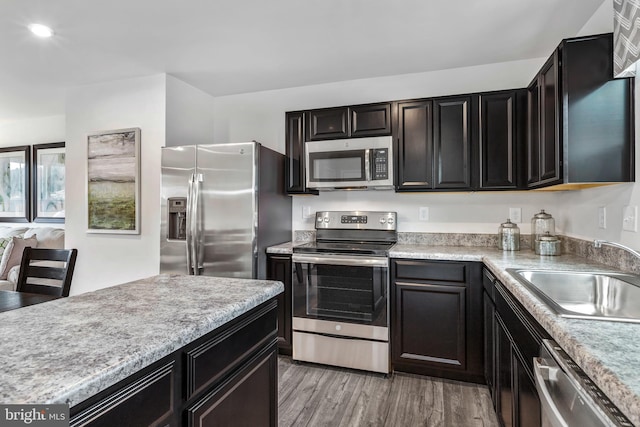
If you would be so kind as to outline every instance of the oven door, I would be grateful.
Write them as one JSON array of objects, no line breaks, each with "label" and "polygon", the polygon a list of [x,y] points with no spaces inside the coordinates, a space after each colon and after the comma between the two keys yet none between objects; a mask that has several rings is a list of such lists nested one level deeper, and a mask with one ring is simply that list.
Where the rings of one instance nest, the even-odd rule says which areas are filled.
[{"label": "oven door", "polygon": [[293,317],[313,319],[334,320],[345,322],[387,327],[388,323],[387,307],[389,263],[387,257],[330,255],[321,254],[311,255],[293,254]]}]

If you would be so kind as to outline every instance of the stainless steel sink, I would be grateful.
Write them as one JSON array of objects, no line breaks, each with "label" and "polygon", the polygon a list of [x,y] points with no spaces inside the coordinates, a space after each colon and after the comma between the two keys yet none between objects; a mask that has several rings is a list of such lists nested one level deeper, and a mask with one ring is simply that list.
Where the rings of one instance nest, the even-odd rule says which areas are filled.
[{"label": "stainless steel sink", "polygon": [[507,272],[533,293],[543,302],[562,317],[589,319],[597,319],[613,321],[636,322],[640,323],[640,276],[629,274],[586,272],[522,269],[507,269]]}]

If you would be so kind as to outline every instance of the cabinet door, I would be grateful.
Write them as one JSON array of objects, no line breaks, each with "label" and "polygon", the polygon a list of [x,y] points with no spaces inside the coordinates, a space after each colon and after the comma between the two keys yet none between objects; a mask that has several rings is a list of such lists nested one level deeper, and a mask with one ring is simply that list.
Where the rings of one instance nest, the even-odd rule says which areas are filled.
[{"label": "cabinet door", "polygon": [[540,166],[539,173],[540,184],[547,184],[559,182],[561,178],[560,148],[560,117],[561,111],[559,111],[559,82],[558,57],[556,51],[543,67],[539,75],[540,95]]},{"label": "cabinet door", "polygon": [[466,307],[465,302],[466,286],[420,284],[396,282],[394,287],[395,299],[395,307],[393,341],[393,364],[414,365],[420,374],[420,366],[462,370],[466,369]]},{"label": "cabinet door", "polygon": [[305,134],[305,114],[302,112],[291,112],[286,114],[286,177],[286,191],[290,194],[318,194],[317,191],[310,191],[306,189],[305,182],[304,148]]},{"label": "cabinet door", "polygon": [[521,115],[522,103],[524,96],[524,91],[508,91],[496,93],[480,95],[480,189],[514,189],[519,187],[519,165],[518,158],[521,144],[519,136],[522,131],[523,120]]},{"label": "cabinet door", "polygon": [[397,165],[398,177],[397,181],[398,191],[419,191],[433,188],[433,146],[432,123],[432,103],[429,99],[423,101],[398,103],[398,146]]},{"label": "cabinet door", "polygon": [[495,345],[495,307],[493,302],[487,293],[483,291],[484,307],[483,317],[484,337],[484,357],[485,379],[491,395],[495,402]]},{"label": "cabinet door", "polygon": [[527,89],[527,186],[532,186],[538,183],[540,179],[540,93],[540,89],[537,77]]},{"label": "cabinet door", "polygon": [[340,107],[327,109],[313,110],[308,112],[308,140],[316,140],[333,139],[348,138],[350,133],[348,107]]},{"label": "cabinet door", "polygon": [[514,427],[513,417],[514,413],[514,391],[512,381],[512,353],[513,353],[511,341],[506,329],[499,316],[496,316],[495,343],[496,361],[496,412],[503,427]]},{"label": "cabinet door", "polygon": [[275,344],[257,355],[242,369],[234,374],[219,386],[205,395],[186,410],[187,424],[190,427],[227,426],[277,426],[277,353]]},{"label": "cabinet door", "polygon": [[382,103],[380,104],[373,104],[356,106],[350,107],[350,115],[351,137],[380,136],[391,135],[391,103]]},{"label": "cabinet door", "polygon": [[434,122],[433,126],[434,140],[435,172],[435,189],[458,189],[471,187],[471,173],[470,169],[471,159],[471,124],[470,120],[471,108],[471,96],[465,96],[434,100]]},{"label": "cabinet door", "polygon": [[291,283],[292,278],[291,261],[291,257],[286,255],[269,255],[267,262],[267,279],[281,281],[284,285],[284,292],[278,295],[277,299],[278,307],[278,345],[280,353],[290,355],[292,354],[292,306]]},{"label": "cabinet door", "polygon": [[512,361],[516,386],[516,400],[517,416],[516,421],[518,427],[541,427],[541,403],[536,389],[534,380],[530,375],[521,359],[519,354],[515,354]]}]

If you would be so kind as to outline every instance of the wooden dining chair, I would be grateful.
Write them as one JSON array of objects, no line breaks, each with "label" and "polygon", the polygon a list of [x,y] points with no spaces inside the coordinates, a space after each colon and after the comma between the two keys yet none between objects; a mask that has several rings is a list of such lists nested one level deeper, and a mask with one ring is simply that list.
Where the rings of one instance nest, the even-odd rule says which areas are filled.
[{"label": "wooden dining chair", "polygon": [[22,292],[34,293],[67,297],[69,294],[77,253],[77,249],[44,249],[25,247],[23,254],[16,289],[17,291]]}]

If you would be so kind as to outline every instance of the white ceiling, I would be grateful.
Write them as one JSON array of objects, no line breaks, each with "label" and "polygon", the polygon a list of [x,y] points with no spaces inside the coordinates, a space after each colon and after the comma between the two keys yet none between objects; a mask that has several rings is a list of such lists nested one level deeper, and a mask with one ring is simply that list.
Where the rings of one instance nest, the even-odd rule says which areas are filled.
[{"label": "white ceiling", "polygon": [[[0,122],[20,118],[64,114],[64,92],[69,87],[160,73],[168,73],[215,96],[363,78],[419,72],[547,56],[562,38],[575,35],[604,0],[224,0],[0,0]],[[32,21],[49,25],[57,32],[53,39],[36,39],[25,28]]]}]

